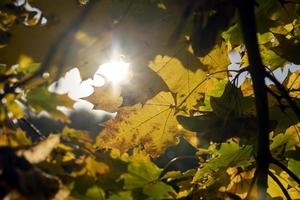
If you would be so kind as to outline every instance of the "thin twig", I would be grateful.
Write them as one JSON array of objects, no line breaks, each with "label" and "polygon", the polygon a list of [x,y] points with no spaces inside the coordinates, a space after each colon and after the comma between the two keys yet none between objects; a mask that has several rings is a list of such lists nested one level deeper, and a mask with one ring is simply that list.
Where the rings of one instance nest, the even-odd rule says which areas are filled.
[{"label": "thin twig", "polygon": [[46,138],[44,134],[33,124],[28,120],[24,118],[20,119],[22,121],[26,124],[27,124],[29,128],[33,130],[34,133],[38,136],[40,140],[45,140]]},{"label": "thin twig", "polygon": [[176,157],[170,160],[164,167],[159,177],[160,178],[162,178],[165,174],[168,168],[174,163],[180,160],[188,159],[189,160],[198,160],[200,159],[196,156],[180,156]]},{"label": "thin twig", "polygon": [[[247,71],[248,73],[250,69],[249,65],[248,67],[245,67],[237,71],[238,73],[238,75],[237,73],[232,81],[232,84],[236,86],[237,86],[238,80],[238,78],[242,73]],[[230,71],[232,71],[231,69]]]},{"label": "thin twig", "polygon": [[286,172],[288,175],[300,185],[300,180],[298,176],[296,175],[289,169],[283,164],[274,158],[271,158],[270,162],[276,165]]},{"label": "thin twig", "polygon": [[273,173],[269,171],[268,175],[269,173],[269,175],[276,183],[278,185],[285,196],[287,200],[292,200],[292,199],[289,194],[285,187],[283,185],[280,181]]},{"label": "thin twig", "polygon": [[278,0],[281,5],[288,4],[300,4],[300,2],[291,0]]},{"label": "thin twig", "polygon": [[266,77],[270,79],[275,85],[282,95],[282,97],[286,99],[293,110],[299,119],[300,119],[300,110],[296,103],[293,101],[288,92],[282,85],[275,77],[268,73],[265,73]]},{"label": "thin twig", "polygon": [[267,88],[268,93],[269,93],[276,99],[279,104],[280,110],[286,115],[287,115],[285,111],[285,108],[289,107],[285,105],[284,105],[281,100],[282,100],[282,96],[281,96],[277,94],[272,90],[268,87]]}]

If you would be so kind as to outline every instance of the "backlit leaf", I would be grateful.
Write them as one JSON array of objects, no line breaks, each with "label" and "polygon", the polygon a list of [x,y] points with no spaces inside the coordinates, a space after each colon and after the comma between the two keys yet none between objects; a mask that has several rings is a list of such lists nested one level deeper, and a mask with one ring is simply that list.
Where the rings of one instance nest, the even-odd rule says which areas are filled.
[{"label": "backlit leaf", "polygon": [[143,188],[143,193],[150,197],[146,199],[171,199],[170,194],[175,193],[172,187],[166,184],[159,180],[160,173],[162,172],[162,169],[158,168],[155,164],[151,162],[150,157],[144,152],[138,149],[135,149],[132,156],[129,157],[128,173],[121,175],[120,179],[124,179],[124,188],[126,189]]},{"label": "backlit leaf", "polygon": [[299,170],[300,161],[294,160],[295,159],[290,159],[288,163],[288,167],[296,176],[300,177],[300,168]]},{"label": "backlit leaf", "polygon": [[108,200],[121,200],[119,199],[126,200],[134,200],[132,196],[130,191],[123,191],[122,193],[122,191],[116,194],[113,194],[109,196]]},{"label": "backlit leaf", "polygon": [[107,84],[103,85],[103,86],[95,88],[95,90],[93,94],[85,98],[84,99],[94,104],[94,109],[103,110],[107,111],[108,112],[116,112],[121,105],[122,103],[122,98],[120,95],[120,88],[117,86],[116,88],[111,85],[105,85]]},{"label": "backlit leaf", "polygon": [[51,93],[44,87],[36,87],[31,90],[27,95],[28,101],[29,106],[37,111],[37,112],[46,111],[55,117],[56,117],[65,121],[66,117],[64,114],[57,110],[57,106],[64,106],[71,107],[73,103],[74,102],[65,95],[60,95],[52,93]]},{"label": "backlit leaf", "polygon": [[125,107],[120,110],[115,118],[110,120],[105,123],[105,129],[99,135],[97,139],[97,145],[101,148],[116,148],[123,152],[142,144],[147,152],[153,156],[156,157],[168,147],[178,143],[177,135],[183,135],[187,132],[178,125],[175,114],[176,110],[173,97],[170,93],[162,92],[151,100],[147,101],[145,105],[138,104],[132,107]]},{"label": "backlit leaf", "polygon": [[228,143],[222,143],[220,149],[215,152],[215,156],[202,165],[197,171],[193,179],[193,182],[197,182],[203,180],[204,180],[202,184],[206,185],[210,185],[219,180],[215,179],[225,173],[228,168],[229,167],[236,166],[244,167],[242,166],[248,165],[249,160],[253,160],[252,156],[252,152],[253,150],[251,146],[247,146],[241,147],[236,143],[232,142]]}]

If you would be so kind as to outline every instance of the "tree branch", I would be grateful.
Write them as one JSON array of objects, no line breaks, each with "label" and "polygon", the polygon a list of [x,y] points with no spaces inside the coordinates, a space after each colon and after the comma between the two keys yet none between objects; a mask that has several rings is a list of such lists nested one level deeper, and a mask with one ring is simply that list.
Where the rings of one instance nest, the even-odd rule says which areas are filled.
[{"label": "tree branch", "polygon": [[41,68],[34,73],[34,74],[12,86],[10,86],[4,89],[4,91],[0,96],[0,100],[5,97],[5,95],[10,93],[14,93],[15,89],[22,86],[26,84],[35,78],[41,75],[47,70],[49,69],[52,63],[54,57],[65,39],[77,30],[80,26],[85,20],[91,10],[96,2],[98,2],[98,0],[91,0],[83,9],[81,13],[73,20],[71,24],[64,29],[59,35],[53,44],[51,45],[47,54],[41,65]]},{"label": "tree branch", "polygon": [[292,200],[292,199],[289,194],[287,190],[285,189],[283,185],[280,181],[273,173],[269,171],[268,175],[269,173],[269,175],[276,183],[280,188],[281,190],[284,194],[287,200]]},{"label": "tree branch", "polygon": [[45,140],[46,138],[42,132],[41,134],[41,132],[36,126],[26,119],[24,118],[19,119],[24,122],[26,124],[27,124],[28,127],[33,130],[33,132],[37,135],[40,140]]},{"label": "tree branch", "polygon": [[294,111],[298,118],[300,119],[300,110],[296,103],[295,103],[289,95],[288,91],[285,89],[275,77],[268,73],[266,73],[266,77],[270,79],[275,85],[279,91],[282,95],[282,97],[286,99],[291,107]]},{"label": "tree branch", "polygon": [[272,157],[270,161],[272,163],[276,165],[286,172],[288,175],[300,185],[300,181],[299,177],[296,176],[298,175],[296,175],[289,169],[283,164],[274,158]]},{"label": "tree branch", "polygon": [[267,88],[264,81],[265,77],[266,72],[267,73],[262,63],[257,40],[257,35],[254,11],[254,0],[236,0],[237,5],[239,12],[242,31],[250,65],[250,69],[249,71],[252,78],[254,91],[256,108],[258,123],[258,134],[257,139],[258,143],[257,150],[257,167],[256,165],[257,173],[257,182],[259,190],[259,199],[267,199],[267,183],[269,167],[270,150],[269,149],[269,115],[268,111]]},{"label": "tree branch", "polygon": [[199,160],[198,156],[194,156],[190,155],[192,156],[179,156],[172,159],[165,165],[159,177],[160,178],[162,178],[165,174],[166,173],[168,168],[174,163],[180,160]]}]

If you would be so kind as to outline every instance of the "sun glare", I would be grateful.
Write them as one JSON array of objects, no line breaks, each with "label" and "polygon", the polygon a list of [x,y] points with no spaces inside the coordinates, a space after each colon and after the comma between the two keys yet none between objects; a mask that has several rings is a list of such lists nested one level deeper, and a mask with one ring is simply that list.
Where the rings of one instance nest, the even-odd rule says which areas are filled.
[{"label": "sun glare", "polygon": [[117,60],[119,61],[111,61],[107,63],[105,63],[99,66],[99,68],[96,73],[97,75],[101,75],[105,77],[105,79],[106,79],[114,84],[118,84],[123,81],[125,80],[125,79],[128,75],[129,63],[127,63],[122,60]]}]

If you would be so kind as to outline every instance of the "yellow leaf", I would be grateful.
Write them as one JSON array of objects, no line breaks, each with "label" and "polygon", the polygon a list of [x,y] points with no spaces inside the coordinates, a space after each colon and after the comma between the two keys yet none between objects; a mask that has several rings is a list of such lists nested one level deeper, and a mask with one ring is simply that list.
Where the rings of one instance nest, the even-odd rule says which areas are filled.
[{"label": "yellow leaf", "polygon": [[183,129],[178,129],[178,123],[175,114],[176,111],[173,96],[169,93],[161,92],[153,98],[145,103],[144,105],[138,104],[132,107],[125,107],[120,110],[115,118],[110,120],[105,123],[106,127],[103,132],[101,132],[97,138],[97,145],[102,148],[114,148],[118,149],[122,152],[126,152],[128,150],[141,144],[143,145],[147,153],[154,157],[157,156],[169,146],[177,144],[178,142],[177,136],[182,135],[188,132]]},{"label": "yellow leaf", "polygon": [[[299,70],[295,72],[290,75],[287,83],[287,87],[290,91],[291,89],[290,96],[298,98],[300,97],[300,91],[299,93],[300,85],[300,70]],[[296,91],[293,91],[294,90]]]},{"label": "yellow leaf", "polygon": [[98,174],[100,175],[108,173],[110,170],[109,166],[106,164],[102,162],[97,161],[91,157],[88,157],[85,162],[86,162],[86,167],[88,174],[93,175],[91,176],[96,176]]},{"label": "yellow leaf", "polygon": [[300,188],[298,187],[294,188],[292,188],[288,189],[288,192],[291,197],[291,199],[300,199]]},{"label": "yellow leaf", "polygon": [[[210,73],[212,73],[223,70],[226,70],[230,62],[228,55],[228,48],[226,43],[224,42],[220,43],[218,43],[206,56],[200,59],[203,64],[207,66],[207,71]],[[226,77],[226,73],[220,73],[222,74],[218,74],[215,76],[222,78]]]},{"label": "yellow leaf", "polygon": [[86,46],[90,46],[97,41],[97,38],[92,36],[87,33],[83,31],[79,31],[75,33],[75,39],[81,44]]},{"label": "yellow leaf", "polygon": [[17,129],[15,133],[16,139],[20,144],[25,145],[31,145],[32,141],[31,143],[31,138],[27,137],[26,133],[22,130],[21,129]]},{"label": "yellow leaf", "polygon": [[172,93],[176,94],[175,100],[176,102],[176,106],[180,109],[189,110],[198,108],[194,106],[196,106],[201,95],[200,94],[208,91],[209,90],[214,89],[216,79],[207,77],[207,73],[199,69],[194,72],[187,69],[182,64],[177,58],[165,56],[157,55],[153,61],[148,66],[160,75],[164,81],[165,81]]},{"label": "yellow leaf", "polygon": [[[11,117],[19,119],[23,117],[24,115],[24,111],[21,107],[20,103],[17,103],[16,99],[16,95],[12,94],[8,94],[7,96],[6,94],[5,100],[5,104],[4,104],[6,107],[6,114],[8,114],[8,117]],[[13,114],[11,115],[13,116],[9,116],[9,113]]]},{"label": "yellow leaf", "polygon": [[4,127],[2,128],[2,132],[0,135],[0,146],[9,146],[13,147],[30,145],[31,143],[31,142],[30,138],[27,137],[25,132],[20,129],[14,130],[8,128],[8,127]]},{"label": "yellow leaf", "polygon": [[120,92],[120,88],[116,87],[114,87],[110,84],[106,85],[107,84],[103,85],[103,86],[95,88],[95,90],[93,94],[85,98],[84,99],[88,101],[93,104],[94,104],[94,109],[104,110],[110,112],[116,112],[121,104],[122,104],[122,98]]},{"label": "yellow leaf", "polygon": [[[268,177],[268,187],[267,191],[269,195],[273,198],[279,197],[283,197],[284,195],[282,191],[276,182],[269,176]],[[274,171],[275,170],[271,170],[272,174],[273,172],[276,177],[277,177],[284,187],[285,188],[287,189],[288,188],[288,184],[282,177],[275,174]]]},{"label": "yellow leaf", "polygon": [[247,78],[241,86],[241,91],[242,89],[243,96],[250,96],[254,95],[254,93],[251,79]]},{"label": "yellow leaf", "polygon": [[227,188],[221,188],[228,192],[234,193],[240,197],[240,198],[245,199],[248,193],[250,185],[254,176],[255,169],[254,168],[248,171],[239,172],[237,168],[233,167],[231,167],[227,169],[227,172],[230,176],[230,182]]},{"label": "yellow leaf", "polygon": [[19,62],[18,60],[19,66],[21,68],[26,68],[33,62],[32,58],[27,55],[23,54],[21,54],[19,58]]}]

